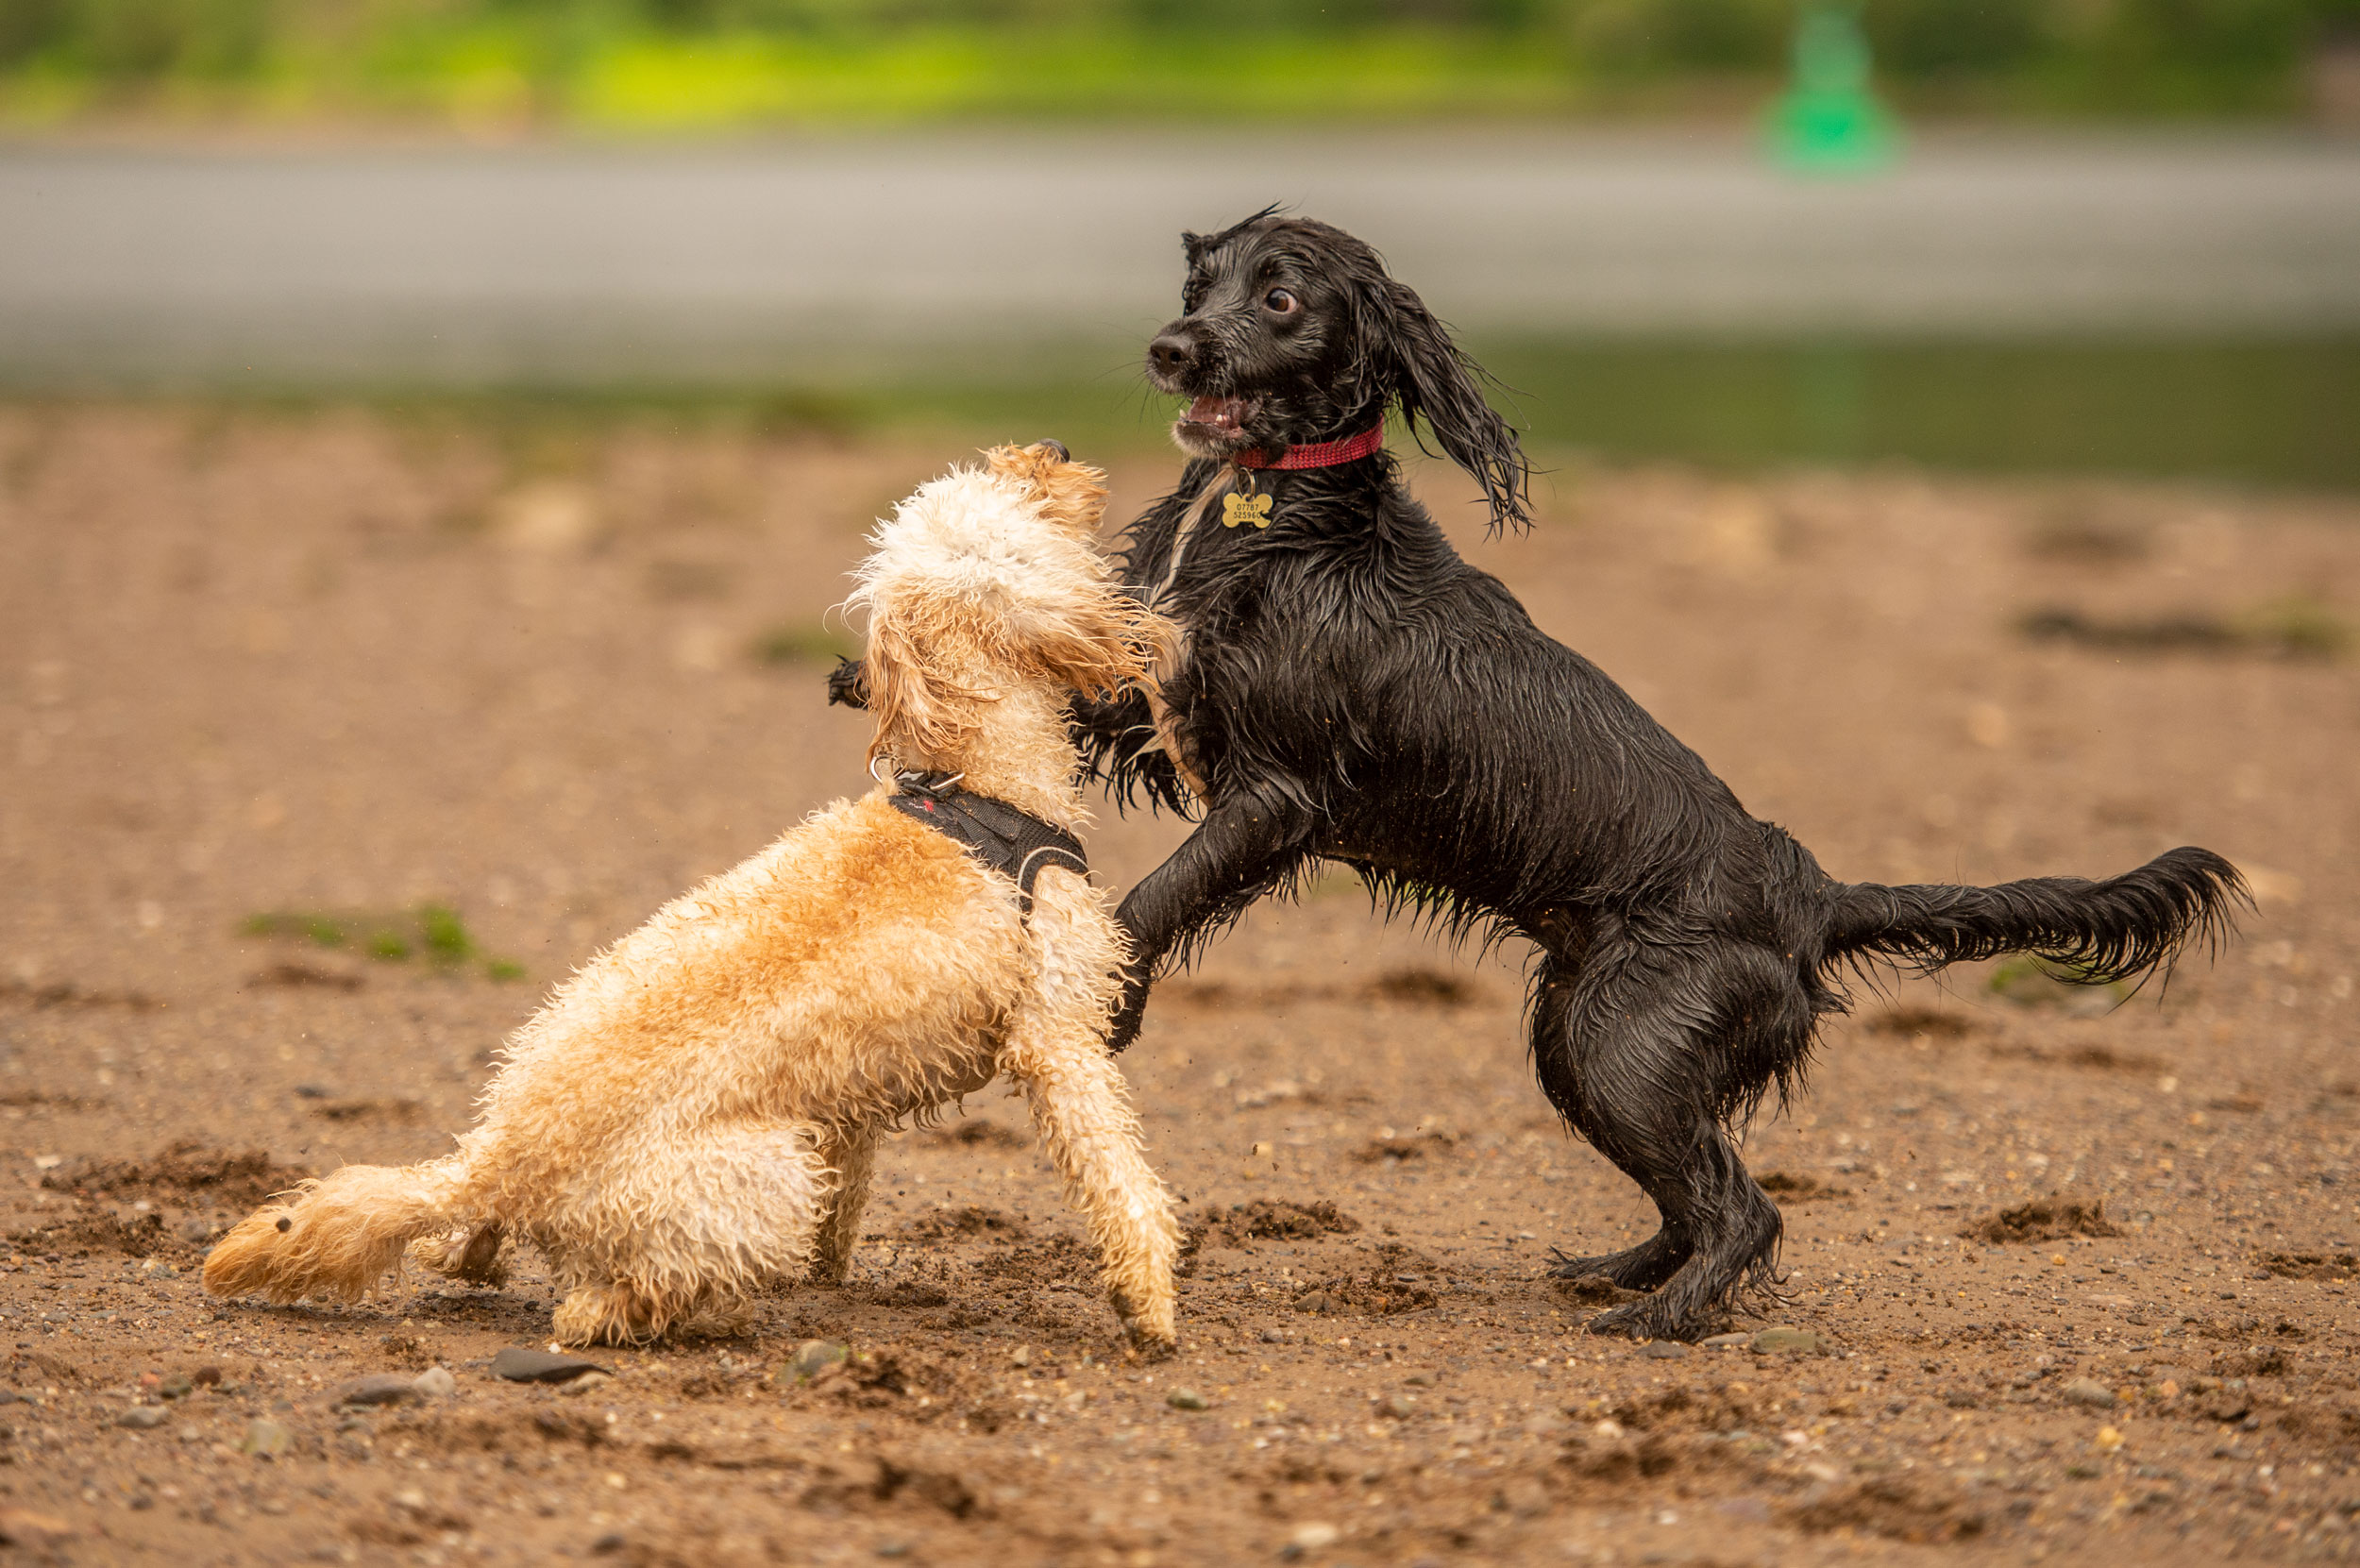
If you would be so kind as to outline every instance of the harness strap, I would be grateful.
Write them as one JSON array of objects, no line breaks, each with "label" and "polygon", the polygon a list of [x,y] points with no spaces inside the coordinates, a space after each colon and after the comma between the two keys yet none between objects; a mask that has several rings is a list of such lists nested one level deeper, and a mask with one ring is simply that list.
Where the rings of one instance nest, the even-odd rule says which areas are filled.
[{"label": "harness strap", "polygon": [[1002,801],[956,788],[959,775],[903,772],[896,777],[896,791],[888,800],[893,807],[953,839],[993,869],[1011,878],[1018,885],[1020,912],[1029,918],[1037,876],[1042,868],[1054,865],[1086,876],[1088,869],[1082,843],[1069,833]]}]

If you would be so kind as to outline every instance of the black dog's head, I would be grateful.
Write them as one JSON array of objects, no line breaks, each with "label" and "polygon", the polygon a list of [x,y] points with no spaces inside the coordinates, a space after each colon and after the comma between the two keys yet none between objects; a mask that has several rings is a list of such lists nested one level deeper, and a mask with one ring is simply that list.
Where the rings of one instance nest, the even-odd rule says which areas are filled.
[{"label": "black dog's head", "polygon": [[1481,396],[1476,369],[1413,291],[1391,278],[1372,246],[1326,224],[1263,211],[1219,234],[1183,236],[1188,265],[1181,315],[1149,346],[1147,374],[1155,390],[1193,398],[1172,431],[1177,444],[1194,455],[1220,459],[1257,447],[1274,459],[1290,447],[1356,435],[1397,406],[1413,433],[1422,419],[1448,456],[1481,483],[1496,528],[1528,525],[1528,467],[1513,432]]}]

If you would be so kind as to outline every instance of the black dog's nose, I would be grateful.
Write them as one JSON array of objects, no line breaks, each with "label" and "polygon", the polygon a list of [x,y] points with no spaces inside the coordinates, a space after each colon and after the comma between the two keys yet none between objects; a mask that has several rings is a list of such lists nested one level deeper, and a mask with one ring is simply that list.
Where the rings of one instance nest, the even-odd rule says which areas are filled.
[{"label": "black dog's nose", "polygon": [[1195,345],[1187,337],[1178,333],[1167,332],[1155,339],[1148,347],[1150,362],[1155,370],[1168,376],[1180,374],[1189,367],[1195,358]]},{"label": "black dog's nose", "polygon": [[1046,449],[1060,463],[1071,461],[1069,448],[1061,442],[1054,439],[1044,439],[1033,445]]}]

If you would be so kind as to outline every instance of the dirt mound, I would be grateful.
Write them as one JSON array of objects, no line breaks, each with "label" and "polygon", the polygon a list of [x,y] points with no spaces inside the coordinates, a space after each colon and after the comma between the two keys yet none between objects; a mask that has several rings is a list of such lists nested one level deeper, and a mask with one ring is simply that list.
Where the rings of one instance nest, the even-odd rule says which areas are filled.
[{"label": "dirt mound", "polygon": [[165,1230],[161,1215],[153,1212],[127,1216],[99,1213],[79,1216],[53,1224],[10,1231],[8,1238],[10,1244],[28,1252],[83,1256],[93,1251],[117,1253],[134,1258],[147,1258],[160,1253],[188,1250],[177,1245]]},{"label": "dirt mound", "polygon": [[1464,979],[1435,969],[1412,967],[1392,970],[1371,982],[1366,992],[1372,999],[1408,1003],[1456,1007],[1466,1006],[1480,999],[1477,988]]},{"label": "dirt mound", "polygon": [[1055,1234],[1037,1240],[1020,1240],[1010,1246],[985,1254],[974,1265],[986,1276],[1030,1286],[1093,1281],[1099,1273],[1100,1258],[1089,1243],[1069,1234]]},{"label": "dirt mound", "polygon": [[1326,1234],[1349,1234],[1361,1229],[1358,1221],[1340,1210],[1333,1203],[1323,1200],[1306,1204],[1290,1201],[1258,1199],[1231,1208],[1220,1224],[1231,1234],[1250,1239],[1310,1239]]},{"label": "dirt mound", "polygon": [[1963,1230],[1962,1237],[1993,1244],[2045,1241],[2076,1236],[2105,1238],[2120,1236],[2122,1231],[2105,1218],[2103,1198],[2082,1201],[2055,1195],[1998,1212]]},{"label": "dirt mound", "polygon": [[1666,1435],[1697,1432],[1726,1433],[1757,1427],[1762,1418],[1750,1397],[1725,1385],[1707,1391],[1676,1387],[1615,1406],[1611,1411],[1613,1421],[1633,1431]]},{"label": "dirt mound", "polygon": [[927,1213],[904,1222],[895,1233],[899,1238],[915,1241],[962,1240],[986,1237],[1005,1240],[1020,1240],[1031,1235],[1026,1222],[996,1209],[971,1205]]},{"label": "dirt mound", "polygon": [[2349,1282],[2360,1272],[2360,1258],[2350,1253],[2329,1255],[2307,1253],[2264,1253],[2257,1261],[2259,1266],[2279,1278]]},{"label": "dirt mound", "polygon": [[1863,1027],[1873,1034],[1902,1037],[1923,1035],[1936,1038],[1959,1038],[1970,1034],[1975,1026],[1973,1020],[1962,1015],[1930,1007],[1895,1006],[1865,1019]]},{"label": "dirt mound", "polygon": [[1849,1189],[1822,1180],[1812,1175],[1780,1171],[1768,1171],[1759,1174],[1756,1179],[1762,1190],[1780,1203],[1798,1203],[1852,1196]]},{"label": "dirt mound", "polygon": [[829,1478],[814,1482],[802,1494],[802,1506],[824,1512],[878,1505],[914,1505],[937,1509],[962,1521],[975,1514],[981,1506],[977,1493],[958,1475],[950,1472],[902,1465],[882,1456],[873,1459],[873,1473],[867,1477]]},{"label": "dirt mound", "polygon": [[1981,1516],[1965,1509],[1959,1499],[1890,1477],[1879,1477],[1849,1486],[1836,1487],[1785,1509],[1785,1522],[1811,1534],[1847,1530],[1915,1543],[1940,1543],[1981,1536],[1986,1526]]},{"label": "dirt mound", "polygon": [[1437,1306],[1441,1271],[1429,1257],[1397,1242],[1379,1243],[1374,1258],[1365,1267],[1331,1273],[1297,1294],[1293,1304],[1297,1311],[1319,1314],[1345,1312],[1367,1316],[1391,1316]]},{"label": "dirt mound", "polygon": [[313,1174],[308,1168],[275,1163],[264,1150],[226,1152],[190,1138],[170,1144],[151,1160],[82,1160],[51,1172],[42,1177],[42,1187],[86,1198],[147,1199],[187,1206],[199,1201],[231,1208],[253,1207]]},{"label": "dirt mound", "polygon": [[1394,1136],[1374,1138],[1352,1155],[1357,1162],[1374,1164],[1382,1161],[1410,1161],[1446,1154],[1455,1146],[1456,1139],[1446,1133],[1429,1132],[1407,1137]]},{"label": "dirt mound", "polygon": [[989,1120],[969,1120],[924,1134],[924,1141],[932,1145],[971,1148],[1024,1148],[1030,1141],[1020,1131]]},{"label": "dirt mound", "polygon": [[1559,1293],[1583,1306],[1607,1307],[1640,1298],[1645,1293],[1622,1288],[1605,1273],[1592,1273],[1575,1276],[1557,1276],[1553,1282]]},{"label": "dirt mound", "polygon": [[1635,1482],[1659,1478],[1682,1466],[1683,1450],[1660,1434],[1592,1429],[1568,1438],[1559,1462],[1564,1472],[1587,1491],[1626,1491]]}]

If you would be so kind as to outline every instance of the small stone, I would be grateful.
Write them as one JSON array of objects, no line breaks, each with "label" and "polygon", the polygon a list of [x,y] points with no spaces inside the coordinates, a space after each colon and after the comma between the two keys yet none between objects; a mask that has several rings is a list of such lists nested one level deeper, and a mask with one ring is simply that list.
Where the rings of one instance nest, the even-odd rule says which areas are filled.
[{"label": "small stone", "polygon": [[612,1374],[609,1369],[581,1358],[523,1347],[511,1347],[500,1350],[493,1358],[489,1369],[493,1376],[511,1381],[550,1383],[569,1382],[592,1373]]},{"label": "small stone", "polygon": [[614,1378],[611,1374],[602,1371],[593,1370],[559,1387],[556,1391],[562,1396],[573,1397],[585,1394],[613,1382]]},{"label": "small stone", "polygon": [[1733,1332],[1710,1337],[1698,1341],[1704,1347],[1722,1349],[1733,1349],[1745,1347],[1750,1343],[1753,1336],[1744,1332]]},{"label": "small stone", "polygon": [[1299,1296],[1293,1303],[1294,1309],[1299,1312],[1313,1314],[1324,1314],[1332,1310],[1333,1301],[1325,1290],[1315,1290]]},{"label": "small stone", "polygon": [[185,1374],[177,1374],[160,1380],[157,1391],[160,1397],[167,1400],[177,1400],[188,1397],[194,1392],[195,1385],[193,1377]]},{"label": "small stone", "polygon": [[218,1366],[210,1364],[198,1367],[190,1374],[191,1381],[197,1387],[218,1387],[222,1381],[222,1372]]},{"label": "small stone", "polygon": [[1667,1359],[1685,1357],[1692,1353],[1686,1344],[1672,1340],[1654,1340],[1644,1346],[1641,1355],[1653,1358]]},{"label": "small stone", "polygon": [[366,1376],[343,1385],[329,1400],[331,1405],[377,1406],[396,1404],[422,1396],[413,1377],[397,1374],[385,1374]]},{"label": "small stone", "polygon": [[74,1536],[73,1526],[61,1519],[15,1508],[0,1508],[0,1544],[29,1546],[38,1548],[54,1544]]},{"label": "small stone", "polygon": [[2087,1377],[2071,1379],[2062,1387],[2061,1395],[2067,1403],[2093,1408],[2113,1408],[2118,1402],[2116,1394],[2103,1384]]},{"label": "small stone", "polygon": [[22,1397],[12,1389],[0,1387],[0,1406],[16,1403]]},{"label": "small stone", "polygon": [[1186,1411],[1202,1411],[1209,1408],[1209,1401],[1202,1394],[1192,1390],[1179,1389],[1168,1393],[1166,1403],[1173,1408]]},{"label": "small stone", "polygon": [[455,1395],[459,1388],[455,1377],[446,1367],[434,1366],[412,1379],[412,1386],[415,1391],[424,1396],[441,1398]]},{"label": "small stone", "polygon": [[1309,1522],[1297,1526],[1290,1536],[1289,1544],[1302,1551],[1315,1551],[1332,1545],[1340,1539],[1341,1532],[1335,1525],[1324,1522]]},{"label": "small stone", "polygon": [[1812,1331],[1784,1325],[1766,1328],[1755,1334],[1750,1342],[1752,1350],[1759,1353],[1822,1354],[1829,1348],[1820,1335]]},{"label": "small stone", "polygon": [[137,1430],[152,1429],[160,1425],[168,1419],[170,1412],[165,1407],[159,1405],[136,1406],[123,1412],[115,1422],[116,1426]]},{"label": "small stone", "polygon": [[258,1419],[249,1424],[246,1434],[240,1446],[242,1451],[257,1458],[275,1459],[287,1453],[293,1442],[293,1434],[283,1425],[265,1419]]},{"label": "small stone", "polygon": [[[845,1364],[850,1357],[848,1347],[839,1342],[818,1340],[801,1341],[792,1351],[778,1375],[780,1381],[797,1383],[809,1382]],[[1030,1347],[1021,1347],[1010,1357],[1013,1364],[1021,1367],[1030,1365]]]},{"label": "small stone", "polygon": [[619,1552],[627,1545],[626,1538],[621,1533],[607,1533],[591,1542],[590,1550],[593,1555],[604,1556]]},{"label": "small stone", "polygon": [[2100,1428],[2095,1438],[2096,1446],[2101,1451],[2110,1453],[2117,1451],[2125,1444],[2124,1435],[2116,1427],[2108,1425]]},{"label": "small stone", "polygon": [[[1029,1367],[1032,1363],[1034,1352],[1030,1345],[1020,1345],[1011,1352],[1009,1358],[1012,1365],[1020,1368]],[[814,1345],[822,1343],[822,1341],[806,1341],[805,1345]]]}]

